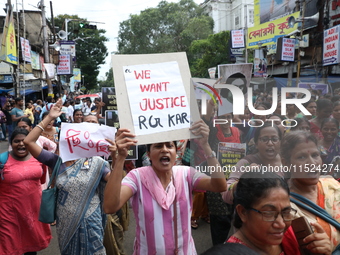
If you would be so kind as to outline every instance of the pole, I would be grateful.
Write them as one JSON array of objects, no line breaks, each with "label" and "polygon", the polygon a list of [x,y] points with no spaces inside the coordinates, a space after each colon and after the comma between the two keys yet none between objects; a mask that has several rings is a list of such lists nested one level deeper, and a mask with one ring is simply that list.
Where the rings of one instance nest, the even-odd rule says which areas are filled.
[{"label": "pole", "polygon": [[51,0],[50,2],[51,18],[52,23],[53,35],[53,44],[56,40],[55,25],[53,10],[53,5]]},{"label": "pole", "polygon": [[[301,59],[300,52],[301,54],[300,44],[298,50],[298,55],[297,70],[296,87],[298,87],[298,83],[300,82],[299,77],[300,79],[301,63]],[[306,0],[303,0],[302,11],[302,17],[301,28],[300,35],[301,41],[303,37],[304,21],[306,5]]]},{"label": "pole", "polygon": [[[44,0],[41,0],[40,2],[41,8],[42,20],[43,38],[44,59],[45,64],[46,63],[50,63],[49,52],[48,38],[47,33],[47,29],[45,13],[45,9]],[[48,95],[54,97],[52,84],[51,80],[47,75],[46,80],[46,81],[48,85]]]},{"label": "pole", "polygon": [[248,30],[248,17],[247,19],[248,13],[248,5],[244,6],[246,7],[245,10],[246,8],[245,23],[245,63],[248,63],[248,55],[247,46]]},{"label": "pole", "polygon": [[65,28],[66,36],[65,40],[68,41],[68,22],[72,20],[70,19],[65,19]]},{"label": "pole", "polygon": [[[24,104],[23,108],[25,111],[26,103],[26,99],[25,95],[26,91],[25,92],[26,85],[25,81],[25,77],[26,65],[25,64],[26,62],[24,58],[23,65],[23,100]],[[25,14],[23,6],[24,6],[23,0],[22,1],[22,11],[23,29],[23,38],[26,39],[26,29]],[[24,52],[26,52],[26,41],[24,44]],[[19,57],[19,52],[18,54],[18,59]],[[18,9],[17,12],[19,13]]]},{"label": "pole", "polygon": [[[16,0],[16,9],[17,29],[17,60],[18,58],[17,67],[17,83],[16,94],[19,98],[21,94],[20,93],[21,88],[20,79],[20,63],[19,61],[20,57],[19,57],[21,41],[20,43],[20,32],[19,34],[20,28],[19,12],[18,9],[18,3]],[[23,74],[24,76],[24,73]]]}]

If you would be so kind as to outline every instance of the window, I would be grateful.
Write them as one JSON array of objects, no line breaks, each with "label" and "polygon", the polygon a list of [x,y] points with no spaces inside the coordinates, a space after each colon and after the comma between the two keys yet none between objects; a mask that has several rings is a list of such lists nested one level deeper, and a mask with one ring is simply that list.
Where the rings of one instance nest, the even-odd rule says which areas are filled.
[{"label": "window", "polygon": [[235,18],[235,29],[238,25],[239,26],[240,21],[238,16],[236,17]]},{"label": "window", "polygon": [[250,10],[249,11],[249,23],[253,24],[254,22],[254,10],[252,9]]}]

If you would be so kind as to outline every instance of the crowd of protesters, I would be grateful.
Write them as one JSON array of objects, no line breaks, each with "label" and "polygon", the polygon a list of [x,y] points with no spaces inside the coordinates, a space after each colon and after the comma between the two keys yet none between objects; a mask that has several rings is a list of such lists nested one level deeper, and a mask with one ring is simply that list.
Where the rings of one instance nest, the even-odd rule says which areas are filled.
[{"label": "crowd of protesters", "polygon": [[[130,146],[138,145],[138,138],[129,130],[122,127],[112,139],[108,139],[112,160],[111,164],[99,157],[83,158],[63,163],[58,171],[60,177],[55,184],[64,197],[62,201],[58,199],[56,224],[61,254],[124,254],[123,243],[123,232],[127,226],[123,219],[129,199],[137,222],[134,254],[196,254],[195,244],[191,234],[192,229],[198,229],[202,220],[210,224],[212,244],[213,248],[203,254],[216,254],[229,248],[236,254],[298,255],[303,254],[291,225],[295,218],[304,216],[315,231],[303,239],[305,249],[314,254],[340,254],[340,136],[340,90],[336,89],[333,94],[324,94],[320,91],[312,91],[312,98],[303,105],[311,115],[304,115],[296,105],[287,105],[285,116],[281,111],[281,95],[278,99],[278,105],[274,112],[268,116],[252,114],[246,105],[244,115],[234,115],[232,111],[220,115],[215,100],[207,100],[207,114],[192,125],[191,132],[201,138],[189,140],[170,141],[138,146],[139,159],[131,161],[126,160]],[[5,207],[0,207],[0,254],[33,254],[47,247],[51,238],[50,226],[39,222],[37,217],[42,185],[48,177],[48,167],[52,168],[58,160],[58,136],[62,122],[75,123],[89,122],[98,124],[103,117],[100,111],[103,104],[100,98],[71,99],[65,96],[59,99],[47,97],[45,101],[26,102],[25,111],[22,98],[0,98],[2,109],[0,116],[1,129],[0,140],[4,141],[8,138],[12,149],[9,154],[9,159],[0,173],[0,204],[7,203]],[[246,143],[246,156],[237,162],[233,172],[215,171],[207,174],[197,171],[205,166],[218,168],[221,164],[216,156],[221,143]],[[266,110],[272,107],[273,100],[271,92],[255,91],[252,104],[256,110]],[[311,207],[322,208],[331,220],[327,220],[304,206],[307,202],[302,199],[308,199]],[[8,200],[20,195],[15,206],[8,206]],[[215,118],[227,120],[225,124],[213,124]],[[269,173],[263,172],[264,167],[282,170]],[[31,213],[29,217],[24,216],[23,208],[29,208]],[[24,178],[17,174],[21,168],[26,169]],[[296,94],[286,94],[286,98],[301,97]],[[247,174],[242,171],[245,166],[252,170]],[[33,172],[28,172],[26,164],[32,166]],[[12,184],[15,189],[13,193],[9,188]],[[243,254],[243,247],[250,250]],[[14,225],[27,226],[20,229]],[[281,169],[295,169],[285,172]],[[16,177],[15,186],[11,181]]]}]

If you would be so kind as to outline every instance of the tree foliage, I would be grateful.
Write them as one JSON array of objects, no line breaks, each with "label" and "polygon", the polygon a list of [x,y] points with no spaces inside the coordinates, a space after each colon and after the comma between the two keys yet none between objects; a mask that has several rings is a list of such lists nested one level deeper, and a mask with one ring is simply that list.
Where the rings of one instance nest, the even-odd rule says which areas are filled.
[{"label": "tree foliage", "polygon": [[99,87],[114,87],[114,83],[113,70],[111,67],[108,72],[105,73],[106,78],[107,79],[103,81],[99,81]]},{"label": "tree foliage", "polygon": [[107,48],[104,43],[109,40],[104,35],[106,31],[103,29],[97,29],[79,28],[80,19],[82,22],[86,22],[86,19],[78,17],[77,15],[69,15],[66,14],[62,15],[58,15],[55,19],[55,25],[65,30],[64,23],[65,25],[64,19],[78,19],[76,20],[68,22],[69,40],[76,40],[76,66],[80,68],[85,81],[85,87],[89,90],[97,87],[97,77],[99,73],[99,65],[104,64],[106,56],[108,55]]},{"label": "tree foliage", "polygon": [[147,8],[138,15],[130,15],[130,19],[121,22],[118,35],[118,50],[120,54],[137,54],[158,53],[188,51],[190,45],[193,40],[205,39],[208,35],[213,33],[213,20],[203,13],[203,9],[192,0],[182,0],[177,3],[169,3],[165,1],[161,1],[156,8]]},{"label": "tree foliage", "polygon": [[217,65],[230,63],[230,46],[229,42],[230,38],[230,31],[224,31],[219,33],[210,35],[207,39],[193,41],[190,47],[189,53],[192,57],[190,68],[193,77],[209,77],[208,68],[217,66]]}]

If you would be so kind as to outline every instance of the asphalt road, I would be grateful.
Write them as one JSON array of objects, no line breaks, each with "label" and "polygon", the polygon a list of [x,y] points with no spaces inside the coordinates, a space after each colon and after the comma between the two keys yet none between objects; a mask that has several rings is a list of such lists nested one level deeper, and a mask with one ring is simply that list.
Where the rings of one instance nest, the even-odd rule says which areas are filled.
[{"label": "asphalt road", "polygon": [[[199,254],[203,252],[212,246],[210,231],[210,225],[205,222],[202,219],[199,223],[199,228],[195,230],[192,230],[192,235],[194,239],[196,247],[197,253]],[[133,251],[133,243],[135,235],[135,222],[132,210],[130,208],[130,223],[128,231],[126,231],[124,236],[125,240],[124,239],[124,244],[126,255],[131,255]],[[51,226],[53,238],[48,248],[39,252],[38,251],[38,255],[60,255],[58,244],[56,231],[55,226]],[[8,150],[8,143],[2,141],[0,144],[0,153],[4,152],[4,151]]]},{"label": "asphalt road", "polygon": [[[199,221],[200,226],[197,230],[192,230],[192,234],[196,245],[197,253],[200,254],[212,246],[211,238],[210,233],[210,227],[207,223],[203,221]],[[124,244],[126,255],[131,255],[133,252],[133,243],[135,235],[135,222],[131,208],[130,211],[130,223],[128,231],[125,232],[124,239]],[[54,225],[52,228],[52,234],[53,238],[48,248],[39,252],[38,251],[38,255],[60,255],[55,227]]]}]

